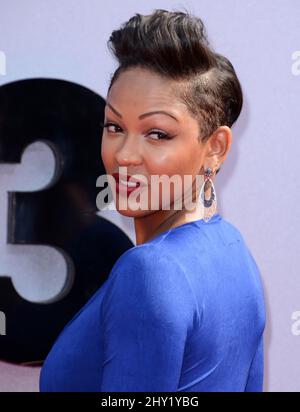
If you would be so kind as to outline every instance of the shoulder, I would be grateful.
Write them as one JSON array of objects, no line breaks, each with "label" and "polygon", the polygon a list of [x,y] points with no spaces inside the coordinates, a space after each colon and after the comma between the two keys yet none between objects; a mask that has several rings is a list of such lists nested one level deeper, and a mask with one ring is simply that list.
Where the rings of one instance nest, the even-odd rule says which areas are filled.
[{"label": "shoulder", "polygon": [[115,264],[109,277],[111,280],[111,284],[121,284],[125,287],[133,287],[141,289],[147,289],[161,294],[166,288],[169,293],[177,288],[188,285],[185,276],[184,270],[167,248],[161,248],[146,244],[131,248],[121,255]]},{"label": "shoulder", "polygon": [[241,232],[238,227],[233,224],[227,220],[223,219],[223,223],[221,227],[221,232],[223,241],[226,245],[230,245],[235,244],[239,247],[238,252],[240,259],[247,262],[250,266],[254,266],[257,271],[259,271],[256,261],[251,251],[247,240]]},{"label": "shoulder", "polygon": [[218,226],[218,233],[221,237],[224,245],[236,244],[243,245],[244,245],[244,239],[238,227],[234,224],[228,220],[223,217],[219,225]]},{"label": "shoulder", "polygon": [[112,279],[118,278],[118,279],[122,278],[128,281],[131,279],[140,282],[154,280],[160,280],[160,284],[172,280],[172,282],[182,282],[185,277],[183,268],[178,262],[167,247],[162,248],[151,244],[145,244],[133,247],[121,255],[114,265],[110,275]]},{"label": "shoulder", "polygon": [[162,250],[145,244],[131,248],[124,253],[118,260],[114,266],[110,276],[110,280],[107,292],[104,299],[104,310],[113,305],[117,305],[127,311],[131,308],[133,312],[139,311],[140,313],[144,311],[145,316],[156,316],[160,318],[170,318],[182,321],[189,320],[198,315],[198,308],[190,285],[186,277],[183,269],[167,250]]},{"label": "shoulder", "polygon": [[[265,303],[263,279],[262,273],[247,240],[236,226],[224,219],[223,220],[223,229],[222,233],[223,241],[229,246],[233,254],[234,255],[229,255],[235,263],[236,271],[239,280],[243,280],[248,283],[244,284],[247,291],[247,298],[249,302],[252,290],[252,302],[256,309],[253,309],[253,314],[255,310],[260,311],[260,315],[256,316],[261,318],[262,325],[265,323],[266,312]],[[227,254],[229,250],[227,247]]]}]

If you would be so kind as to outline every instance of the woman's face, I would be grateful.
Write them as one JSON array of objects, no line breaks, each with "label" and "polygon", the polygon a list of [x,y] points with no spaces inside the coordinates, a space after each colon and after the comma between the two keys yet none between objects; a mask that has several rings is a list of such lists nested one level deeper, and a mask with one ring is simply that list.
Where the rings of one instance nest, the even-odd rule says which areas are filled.
[{"label": "woman's face", "polygon": [[[103,129],[101,155],[107,174],[121,173],[119,167],[125,167],[128,175],[142,175],[146,184],[135,190],[130,196],[137,195],[138,191],[148,191],[148,201],[146,210],[135,210],[129,206],[126,210],[120,210],[119,200],[122,196],[128,198],[127,192],[121,191],[115,200],[117,210],[125,216],[138,217],[153,213],[150,202],[151,198],[151,176],[158,175],[165,175],[169,176],[178,175],[183,180],[184,176],[190,175],[193,182],[202,167],[205,154],[205,147],[197,138],[199,134],[199,127],[197,121],[188,112],[185,105],[176,99],[173,89],[177,83],[173,81],[167,81],[158,75],[141,68],[131,68],[121,74],[109,91],[106,102],[104,123],[109,125]],[[162,195],[162,186],[159,184],[159,210],[165,203],[165,199]],[[170,205],[174,200],[174,194],[173,185],[170,185]],[[145,115],[154,111],[164,111],[169,114],[158,113]]]}]

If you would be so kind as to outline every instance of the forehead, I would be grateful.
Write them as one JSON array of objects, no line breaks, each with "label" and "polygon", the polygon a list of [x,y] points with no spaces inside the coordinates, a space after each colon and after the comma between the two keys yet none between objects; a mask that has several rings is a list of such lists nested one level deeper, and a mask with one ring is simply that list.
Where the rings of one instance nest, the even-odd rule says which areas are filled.
[{"label": "forehead", "polygon": [[120,109],[120,111],[129,109],[141,112],[153,109],[169,110],[180,116],[184,115],[187,111],[186,107],[176,96],[175,92],[176,88],[180,87],[180,83],[173,80],[167,79],[159,75],[145,69],[137,68],[132,68],[121,73],[112,86],[107,97],[108,102],[113,106]]}]

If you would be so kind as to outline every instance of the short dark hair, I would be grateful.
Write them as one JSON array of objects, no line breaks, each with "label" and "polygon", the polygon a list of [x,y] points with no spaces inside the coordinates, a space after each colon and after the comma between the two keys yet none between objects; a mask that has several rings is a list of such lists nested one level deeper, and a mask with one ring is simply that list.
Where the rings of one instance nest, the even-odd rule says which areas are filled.
[{"label": "short dark hair", "polygon": [[166,78],[181,81],[179,87],[174,88],[177,98],[183,102],[192,116],[198,120],[201,141],[207,139],[219,126],[224,125],[231,127],[238,117],[242,109],[243,99],[242,89],[232,64],[227,58],[213,50],[209,44],[204,24],[201,19],[186,11],[169,11],[161,9],[155,9],[151,15],[142,15],[137,13],[126,22],[117,30],[113,31],[108,41],[108,46],[119,63],[118,67],[111,77],[108,92],[120,74],[127,69],[133,67],[145,68]]}]

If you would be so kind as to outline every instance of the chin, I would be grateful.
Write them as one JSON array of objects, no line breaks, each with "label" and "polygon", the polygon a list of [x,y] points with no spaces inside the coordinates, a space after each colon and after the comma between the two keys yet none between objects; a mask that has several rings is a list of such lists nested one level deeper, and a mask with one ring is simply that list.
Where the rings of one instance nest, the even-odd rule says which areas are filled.
[{"label": "chin", "polygon": [[146,210],[140,210],[142,209],[137,210],[133,210],[129,208],[125,209],[120,209],[118,205],[116,205],[116,210],[122,215],[126,217],[137,218],[143,217],[147,215],[152,213],[152,211]]}]

